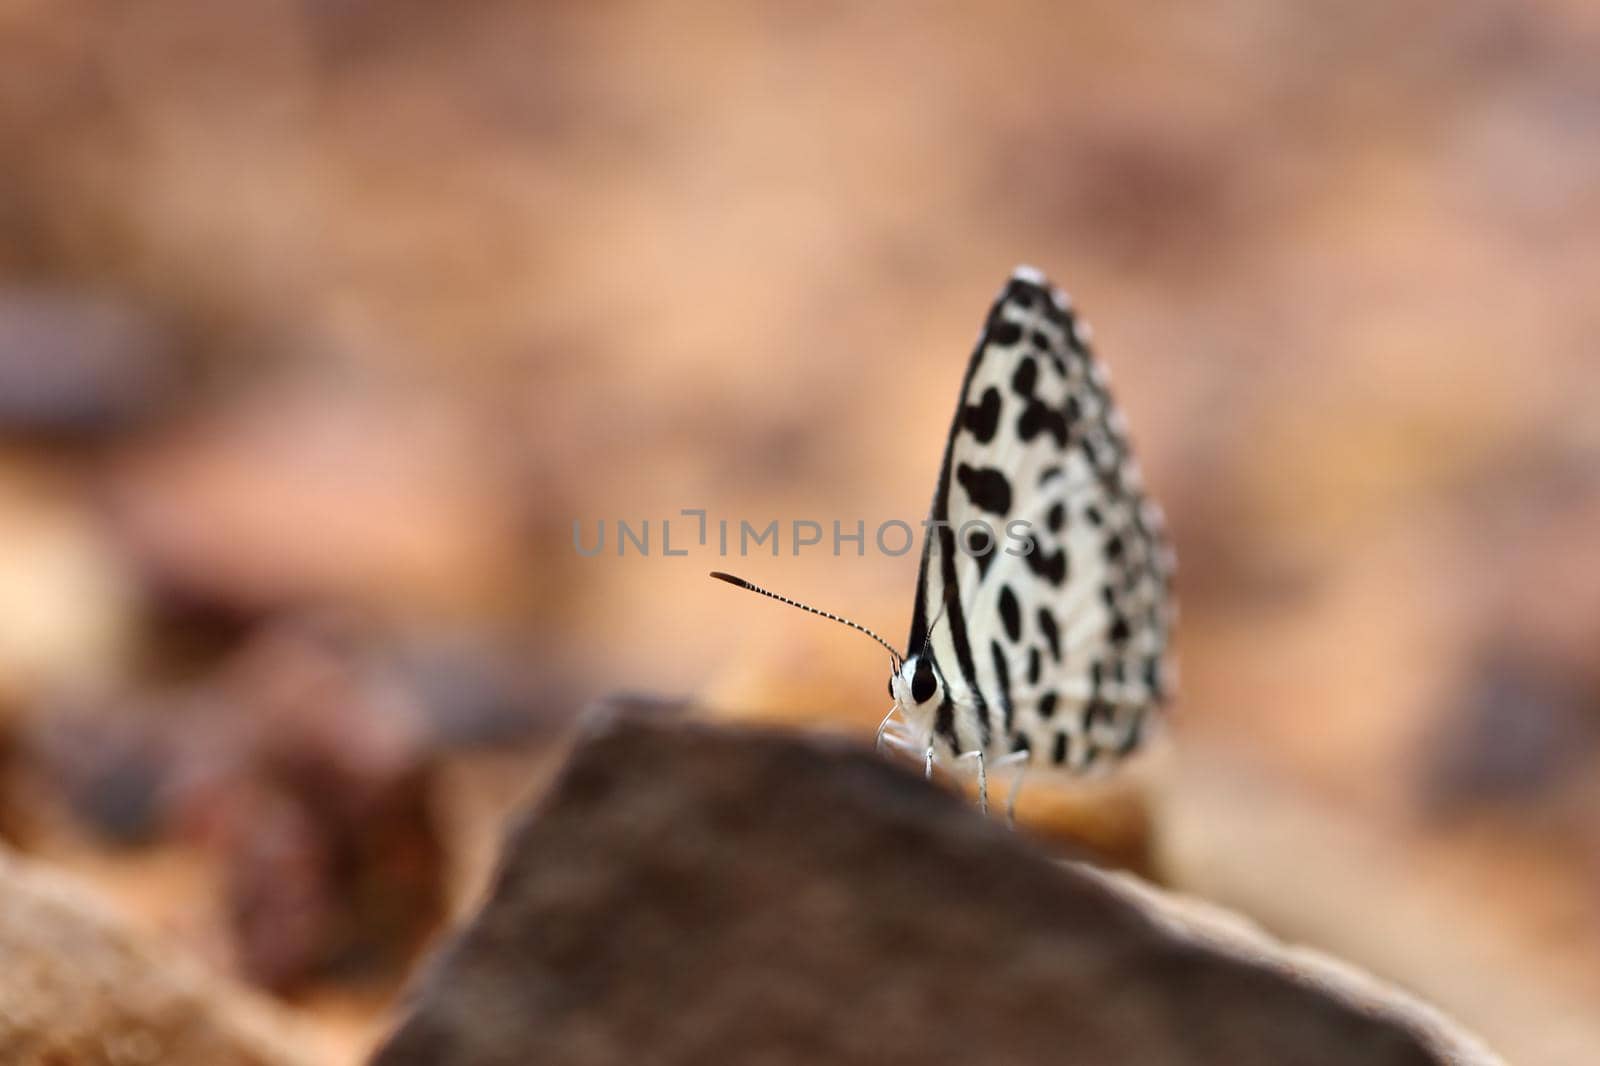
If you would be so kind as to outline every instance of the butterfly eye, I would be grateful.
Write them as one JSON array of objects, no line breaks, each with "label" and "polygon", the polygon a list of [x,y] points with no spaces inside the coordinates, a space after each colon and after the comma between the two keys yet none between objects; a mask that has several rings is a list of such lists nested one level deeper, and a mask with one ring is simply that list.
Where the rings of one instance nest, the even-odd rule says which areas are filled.
[{"label": "butterfly eye", "polygon": [[923,703],[932,698],[937,687],[930,661],[923,658],[917,665],[912,682],[912,694],[917,703]]}]

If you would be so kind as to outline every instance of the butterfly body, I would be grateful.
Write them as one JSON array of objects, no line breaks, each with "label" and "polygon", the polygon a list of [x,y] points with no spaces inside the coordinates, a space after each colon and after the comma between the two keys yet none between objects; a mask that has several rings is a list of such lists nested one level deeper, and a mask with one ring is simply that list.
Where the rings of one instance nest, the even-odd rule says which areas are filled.
[{"label": "butterfly body", "polygon": [[1171,686],[1165,659],[1172,615],[1170,585],[1173,563],[1159,510],[1148,500],[1105,374],[1087,349],[1088,332],[1062,294],[1031,268],[1018,268],[990,311],[968,366],[937,485],[922,557],[907,653],[890,680],[896,724],[890,735],[903,746],[949,758],[971,754],[1079,771],[1134,751]]},{"label": "butterfly body", "polygon": [[866,632],[889,652],[893,666],[888,688],[894,703],[878,737],[923,757],[928,773],[937,759],[977,758],[980,802],[986,804],[985,765],[1040,765],[1077,773],[1134,752],[1172,687],[1165,656],[1175,611],[1170,590],[1174,563],[1159,509],[1148,498],[1105,374],[1088,349],[1088,328],[1040,273],[1024,266],[1015,271],[989,312],[967,367],[942,462],[922,553],[906,654],[866,627],[720,572],[711,576]]}]

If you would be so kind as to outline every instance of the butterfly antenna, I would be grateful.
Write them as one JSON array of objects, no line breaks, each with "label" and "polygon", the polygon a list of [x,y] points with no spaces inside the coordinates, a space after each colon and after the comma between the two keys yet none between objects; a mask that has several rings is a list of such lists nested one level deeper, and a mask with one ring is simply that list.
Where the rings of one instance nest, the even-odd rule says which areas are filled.
[{"label": "butterfly antenna", "polygon": [[898,652],[886,640],[870,629],[849,619],[816,608],[785,596],[775,593],[734,575],[723,572],[710,572],[711,577],[817,615],[852,628],[869,636],[886,649],[891,656],[896,672],[900,669],[902,661]]}]

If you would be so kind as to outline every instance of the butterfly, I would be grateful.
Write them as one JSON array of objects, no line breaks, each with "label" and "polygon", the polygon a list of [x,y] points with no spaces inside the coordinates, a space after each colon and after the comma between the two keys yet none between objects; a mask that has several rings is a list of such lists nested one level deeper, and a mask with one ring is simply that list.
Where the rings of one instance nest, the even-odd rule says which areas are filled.
[{"label": "butterfly", "polygon": [[1148,498],[1106,375],[1089,350],[1090,331],[1065,296],[1034,268],[1018,267],[991,307],[966,370],[945,449],[924,539],[907,650],[904,654],[864,626],[720,572],[713,576],[868,633],[891,653],[890,709],[878,731],[878,742],[920,754],[930,775],[936,760],[976,760],[981,804],[987,809],[987,767],[1017,766],[1007,811],[1013,815],[1021,771],[1034,764],[1075,773],[1115,761],[1137,750],[1174,685],[1166,655],[1176,612],[1171,580],[1176,564],[1159,508]]}]

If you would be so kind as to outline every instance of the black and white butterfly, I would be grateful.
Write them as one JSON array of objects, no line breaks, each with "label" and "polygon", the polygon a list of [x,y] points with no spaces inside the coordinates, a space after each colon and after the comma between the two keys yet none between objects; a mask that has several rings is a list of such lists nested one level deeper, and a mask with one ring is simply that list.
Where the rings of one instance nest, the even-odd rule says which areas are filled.
[{"label": "black and white butterfly", "polygon": [[879,740],[921,754],[929,773],[936,759],[972,758],[978,763],[981,802],[987,803],[985,765],[1040,765],[1079,772],[1136,750],[1171,688],[1166,655],[1174,611],[1171,584],[1174,561],[1159,509],[1147,497],[1105,374],[1088,350],[1089,331],[1063,294],[1034,269],[1016,269],[991,309],[969,362],[943,459],[923,549],[907,651],[903,656],[868,629],[721,573],[714,576],[862,629],[890,649],[893,665],[889,688],[894,704],[879,731]]}]

